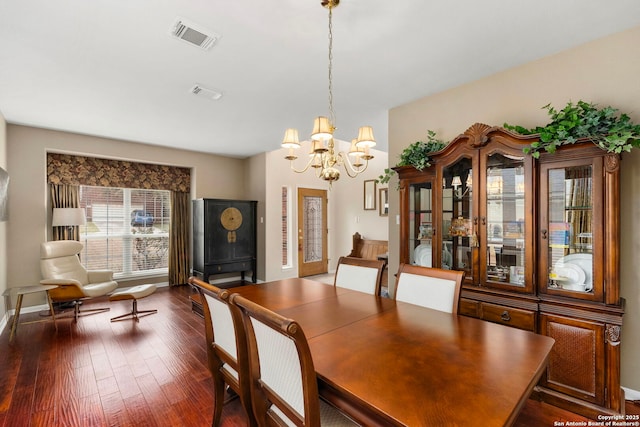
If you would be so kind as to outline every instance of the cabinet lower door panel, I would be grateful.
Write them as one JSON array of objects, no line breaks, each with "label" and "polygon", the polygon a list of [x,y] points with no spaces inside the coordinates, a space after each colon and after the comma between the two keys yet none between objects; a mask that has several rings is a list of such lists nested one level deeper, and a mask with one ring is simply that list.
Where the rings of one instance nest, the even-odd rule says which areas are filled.
[{"label": "cabinet lower door panel", "polygon": [[541,333],[555,339],[555,344],[550,355],[549,363],[546,373],[541,382],[543,386],[584,400],[599,405],[604,405],[605,401],[605,325],[566,317],[542,314],[540,319]]}]

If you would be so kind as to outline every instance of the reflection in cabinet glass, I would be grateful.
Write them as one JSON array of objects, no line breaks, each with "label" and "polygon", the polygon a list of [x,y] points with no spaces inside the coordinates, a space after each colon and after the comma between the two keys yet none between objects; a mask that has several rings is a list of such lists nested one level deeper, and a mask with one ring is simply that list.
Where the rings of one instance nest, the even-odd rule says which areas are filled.
[{"label": "reflection in cabinet glass", "polygon": [[525,214],[525,189],[523,157],[508,156],[498,153],[488,156],[486,175],[486,221],[487,225],[486,266],[486,280],[508,283],[517,286],[524,286],[525,270],[525,226],[524,222]]},{"label": "reflection in cabinet glass", "polygon": [[592,276],[593,264],[592,184],[592,165],[585,165],[575,167],[552,169],[548,172],[549,185],[548,204],[549,208],[548,241],[549,288],[559,289],[582,292],[593,292]]},{"label": "reflection in cabinet glass", "polygon": [[442,238],[442,252],[441,269],[453,269],[465,271],[467,278],[472,276],[472,247],[476,246],[478,240],[472,225],[472,217],[474,216],[473,197],[472,159],[464,156],[453,164],[443,168],[442,188],[442,216],[441,220]]},{"label": "reflection in cabinet glass", "polygon": [[412,213],[410,217],[410,226],[409,251],[411,263],[422,266],[431,267],[433,258],[432,251],[433,223],[432,191],[431,182],[410,186],[410,209]]}]

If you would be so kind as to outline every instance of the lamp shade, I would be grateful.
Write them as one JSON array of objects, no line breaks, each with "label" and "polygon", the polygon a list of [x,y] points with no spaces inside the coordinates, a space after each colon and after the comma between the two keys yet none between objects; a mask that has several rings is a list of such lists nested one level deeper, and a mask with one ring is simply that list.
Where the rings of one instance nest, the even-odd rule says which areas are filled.
[{"label": "lamp shade", "polygon": [[322,153],[328,151],[327,147],[324,145],[324,141],[320,140],[312,140],[311,143],[310,156],[312,156],[316,154],[317,153]]},{"label": "lamp shade", "polygon": [[452,186],[455,188],[462,185],[461,179],[460,176],[454,176],[452,180]]},{"label": "lamp shade", "polygon": [[364,126],[359,128],[359,131],[357,141],[357,147],[372,147],[376,145],[376,142],[373,133],[372,126]]},{"label": "lamp shade", "polygon": [[84,225],[86,222],[84,209],[80,208],[53,208],[52,226],[73,226]]},{"label": "lamp shade", "polygon": [[282,147],[287,148],[299,148],[300,146],[297,129],[291,128],[287,128],[289,129],[286,129],[284,138],[282,143]]},{"label": "lamp shade", "polygon": [[357,145],[357,141],[356,139],[352,139],[349,152],[348,151],[348,155],[354,157],[359,156],[363,154],[363,150],[359,149]]},{"label": "lamp shade", "polygon": [[311,139],[316,140],[327,140],[333,138],[333,128],[328,118],[321,116],[314,119],[314,125],[313,130],[311,135]]}]

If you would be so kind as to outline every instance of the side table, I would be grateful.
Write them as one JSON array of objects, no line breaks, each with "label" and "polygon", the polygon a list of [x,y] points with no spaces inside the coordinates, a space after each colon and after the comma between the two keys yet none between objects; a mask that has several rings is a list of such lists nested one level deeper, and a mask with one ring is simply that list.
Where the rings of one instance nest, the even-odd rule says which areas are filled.
[{"label": "side table", "polygon": [[[45,291],[47,296],[47,300],[54,325],[57,331],[57,325],[55,321],[55,314],[50,296],[49,295],[49,290],[59,287],[56,285],[34,285],[32,286],[28,286],[16,288],[15,291],[18,297],[17,298],[15,312],[12,323],[10,337],[9,341],[12,341],[16,333],[19,320],[20,312],[24,295],[34,293]],[[10,288],[7,292],[14,290]],[[24,322],[28,324],[33,322]]]}]

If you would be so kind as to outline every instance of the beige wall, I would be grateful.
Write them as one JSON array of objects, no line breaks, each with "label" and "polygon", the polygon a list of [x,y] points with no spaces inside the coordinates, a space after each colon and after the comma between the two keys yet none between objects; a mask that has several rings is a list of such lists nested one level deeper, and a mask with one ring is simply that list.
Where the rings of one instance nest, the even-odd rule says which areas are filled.
[{"label": "beige wall", "polygon": [[[610,105],[630,114],[634,123],[640,123],[640,28],[639,27],[533,62],[529,63],[447,91],[429,96],[391,110],[389,116],[390,159],[397,159],[400,152],[413,142],[425,137],[427,129],[435,130],[440,138],[450,140],[476,122],[481,122],[489,125],[520,124],[529,127],[548,123],[546,112],[539,108],[549,103],[561,109],[568,101],[583,100],[596,103],[603,107]],[[622,192],[623,203],[621,251],[621,282],[622,294],[627,301],[622,340],[622,385],[640,391],[640,294],[638,287],[640,280],[640,269],[637,257],[640,243],[640,153],[623,155]],[[391,257],[390,272],[398,267],[398,226],[390,220],[389,232]],[[391,216],[398,214],[398,193],[391,190]],[[395,180],[390,183],[390,189],[395,187]]]},{"label": "beige wall", "polygon": [[[40,278],[39,261],[39,244],[47,240],[48,222],[46,175],[46,153],[52,151],[126,160],[156,163],[192,168],[192,197],[231,198],[243,198],[245,161],[206,154],[75,134],[9,124],[7,128],[7,167],[11,178],[9,192],[9,227],[7,236],[8,254],[7,283],[9,288],[39,283]],[[25,304],[36,303],[44,297],[38,295],[28,301],[25,297]]]},{"label": "beige wall", "polygon": [[[266,215],[266,204],[267,200],[265,200],[266,192],[265,170],[266,164],[266,153],[251,157],[247,161],[245,188],[246,199],[257,201],[257,231],[256,235],[258,251],[261,254],[258,256],[257,279],[263,281],[267,280],[266,271],[265,254],[264,250],[267,220],[265,219]],[[277,226],[276,224],[271,226]]]},{"label": "beige wall", "polygon": [[[7,288],[7,222],[5,221],[0,222],[0,296]],[[7,169],[7,149],[6,126],[6,122],[1,112],[0,113],[0,167]],[[9,307],[5,307],[5,300],[4,297],[0,303],[0,331],[5,323],[5,316]]]}]

